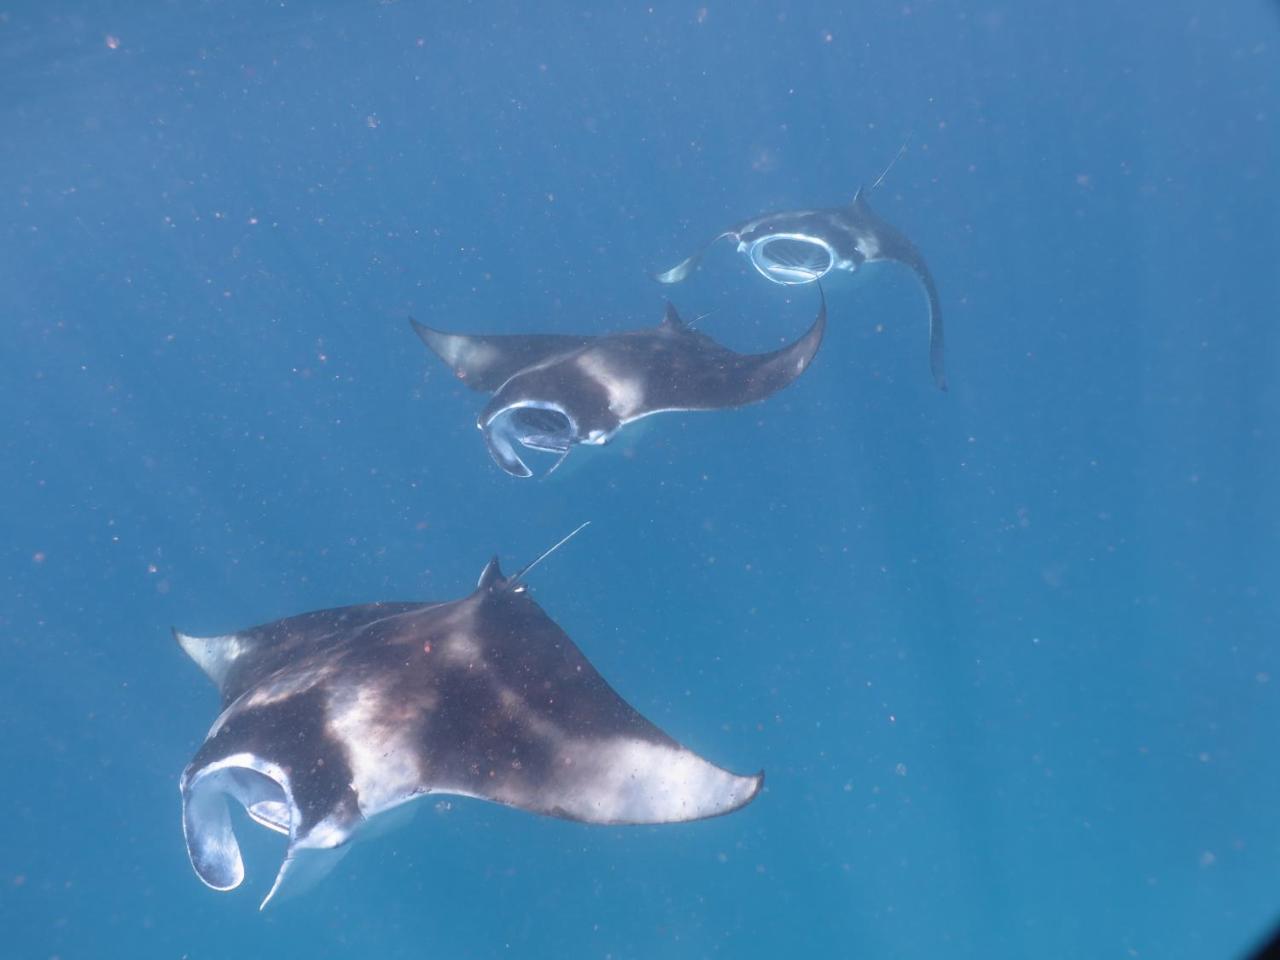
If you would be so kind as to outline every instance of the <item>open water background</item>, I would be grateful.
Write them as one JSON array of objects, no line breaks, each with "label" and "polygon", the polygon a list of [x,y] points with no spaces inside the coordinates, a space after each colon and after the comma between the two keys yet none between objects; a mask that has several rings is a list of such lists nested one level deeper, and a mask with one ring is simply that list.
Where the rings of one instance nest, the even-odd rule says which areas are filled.
[{"label": "open water background", "polygon": [[[146,957],[1223,957],[1239,953],[1280,913],[1280,658],[1276,581],[1280,573],[1280,175],[1280,15],[1273,4],[977,2],[548,4],[255,3],[12,3],[0,8],[0,369],[0,956],[17,958]],[[282,855],[281,839],[242,823],[249,878],[231,895],[204,889],[185,860],[176,779],[216,714],[216,692],[170,640],[169,627],[212,634],[311,609],[378,599],[451,599],[467,591],[492,552],[516,568],[586,518],[594,525],[532,578],[536,597],[624,696],[673,735],[728,767],[768,771],[768,789],[745,811],[710,822],[661,828],[596,829],[460,800],[354,852],[308,896],[256,913]],[[705,331],[739,350],[767,350],[808,326],[816,291],[767,285],[724,245],[687,284],[664,290],[647,279],[732,222],[775,208],[841,204],[876,177],[910,135],[909,150],[871,197],[878,212],[917,241],[932,267],[947,311],[949,394],[928,378],[923,303],[909,273],[886,265],[828,285],[831,327],[815,366],[787,392],[747,411],[657,417],[604,451],[580,451],[548,482],[509,480],[490,463],[472,423],[481,402],[421,348],[404,317],[471,332],[604,331],[657,323],[665,293]]]}]

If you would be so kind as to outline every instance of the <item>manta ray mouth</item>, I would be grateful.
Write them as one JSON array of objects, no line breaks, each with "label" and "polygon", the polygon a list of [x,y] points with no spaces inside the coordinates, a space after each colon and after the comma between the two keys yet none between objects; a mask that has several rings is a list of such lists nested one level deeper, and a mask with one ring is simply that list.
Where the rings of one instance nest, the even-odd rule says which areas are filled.
[{"label": "manta ray mouth", "polygon": [[761,275],[773,282],[784,285],[797,285],[819,280],[831,270],[837,261],[835,251],[826,241],[810,235],[795,233],[775,233],[760,238],[751,243],[748,254],[753,265]]},{"label": "manta ray mouth", "polygon": [[242,884],[245,872],[240,847],[232,825],[227,797],[240,804],[251,819],[266,828],[289,837],[289,846],[274,882],[259,908],[264,909],[273,899],[301,892],[325,876],[347,852],[353,828],[363,822],[339,823],[327,819],[299,834],[300,813],[295,803],[289,773],[281,766],[250,753],[240,753],[185,772],[180,783],[183,802],[183,826],[190,860],[197,875],[208,886],[219,891],[231,891]]},{"label": "manta ray mouth", "polygon": [[512,404],[497,411],[482,427],[493,459],[510,475],[529,478],[534,473],[516,451],[515,443],[527,449],[557,455],[558,459],[545,474],[549,475],[561,464],[578,437],[577,423],[562,406],[548,402],[530,400]]}]

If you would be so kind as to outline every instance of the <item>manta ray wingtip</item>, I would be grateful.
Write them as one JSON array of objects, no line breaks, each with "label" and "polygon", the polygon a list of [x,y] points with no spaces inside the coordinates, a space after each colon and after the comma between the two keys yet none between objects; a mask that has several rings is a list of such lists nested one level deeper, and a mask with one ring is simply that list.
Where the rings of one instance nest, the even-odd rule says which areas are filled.
[{"label": "manta ray wingtip", "polygon": [[678,283],[686,279],[696,266],[701,255],[701,250],[670,269],[651,275],[656,282],[666,285]]},{"label": "manta ray wingtip", "polygon": [[411,328],[416,335],[429,345],[429,338],[439,332],[416,320],[413,316],[409,316],[408,321]]},{"label": "manta ray wingtip", "polygon": [[186,633],[177,627],[170,625],[170,631],[174,640],[184,652],[199,662],[197,654],[206,642],[201,638]]}]

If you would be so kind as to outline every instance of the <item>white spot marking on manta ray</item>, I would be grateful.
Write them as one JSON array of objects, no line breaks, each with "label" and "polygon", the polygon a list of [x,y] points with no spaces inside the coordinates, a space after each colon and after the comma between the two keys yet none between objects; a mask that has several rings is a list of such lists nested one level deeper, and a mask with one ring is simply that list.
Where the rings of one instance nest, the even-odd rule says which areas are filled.
[{"label": "white spot marking on manta ray", "polygon": [[327,664],[309,669],[278,675],[252,688],[235,701],[216,718],[207,735],[211,738],[217,734],[232,715],[256,708],[273,705],[310,689],[327,678],[333,672]]},{"label": "white spot marking on manta ray", "polygon": [[326,731],[344,745],[352,773],[352,785],[356,792],[362,816],[369,817],[405,801],[417,791],[423,775],[418,762],[418,750],[412,735],[421,714],[435,705],[429,701],[424,702],[425,691],[418,691],[413,701],[396,700],[390,691],[374,684],[360,684],[337,689],[331,694],[327,707]]},{"label": "white spot marking on manta ray", "polygon": [[873,260],[878,258],[880,254],[880,248],[876,238],[873,234],[859,234],[855,243],[856,249],[863,255],[866,260]]},{"label": "white spot marking on manta ray", "polygon": [[635,418],[642,409],[644,402],[644,384],[640,378],[633,376],[624,376],[610,366],[599,353],[585,352],[576,358],[576,362],[581,370],[589,377],[603,386],[607,392],[609,408],[614,415],[625,421]]},{"label": "white spot marking on manta ray", "polygon": [[177,635],[180,646],[197,664],[215,684],[221,687],[229,673],[232,666],[239,657],[249,651],[250,647],[238,634],[229,634],[210,637],[198,637],[178,632]]},{"label": "white spot marking on manta ray", "polygon": [[477,663],[481,660],[483,653],[482,647],[472,635],[465,630],[456,630],[451,632],[440,647],[441,656],[449,663],[457,665],[463,665]]},{"label": "white spot marking on manta ray", "polygon": [[304,669],[282,673],[256,686],[236,702],[243,708],[251,708],[271,705],[280,702],[298,694],[305,692],[326,679],[332,674],[332,666],[323,664]]},{"label": "white spot marking on manta ray", "polygon": [[482,370],[492,365],[498,353],[492,346],[457,335],[444,335],[442,339],[442,355],[448,365],[459,371],[459,376],[465,376],[465,370],[469,369]]}]

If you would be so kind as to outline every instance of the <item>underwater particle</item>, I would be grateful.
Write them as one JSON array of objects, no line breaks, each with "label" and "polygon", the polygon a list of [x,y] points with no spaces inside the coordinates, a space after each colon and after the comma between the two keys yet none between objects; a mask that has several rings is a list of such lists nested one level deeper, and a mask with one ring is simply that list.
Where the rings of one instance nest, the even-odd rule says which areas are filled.
[{"label": "underwater particle", "polygon": [[115,50],[119,49],[121,42],[119,37],[111,34],[107,34],[104,40],[106,47],[111,50]]}]

